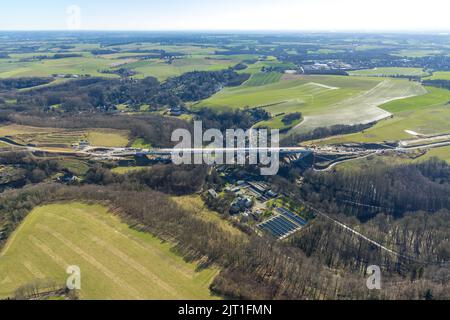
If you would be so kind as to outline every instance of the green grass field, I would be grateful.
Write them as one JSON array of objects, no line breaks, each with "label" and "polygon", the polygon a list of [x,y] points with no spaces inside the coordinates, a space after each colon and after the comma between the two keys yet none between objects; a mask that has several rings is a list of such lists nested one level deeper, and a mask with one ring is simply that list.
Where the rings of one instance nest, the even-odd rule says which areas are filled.
[{"label": "green grass field", "polygon": [[423,95],[400,100],[394,101],[380,106],[385,110],[395,114],[400,113],[406,111],[410,111],[419,110],[430,107],[437,106],[444,104],[450,101],[450,91],[445,89],[441,89],[432,87],[426,87],[427,93]]},{"label": "green grass field", "polygon": [[25,62],[21,62],[17,60],[5,59],[0,59],[0,78],[34,77],[46,77],[51,76],[54,74],[63,74],[84,75],[88,74],[92,76],[113,77],[119,77],[115,75],[101,73],[98,71],[110,69],[113,64],[118,60],[106,59],[90,56],[82,57],[44,60],[40,61]]},{"label": "green grass field", "polygon": [[85,162],[81,161],[82,160],[67,158],[69,159],[65,159],[59,160],[57,161],[59,166],[67,170],[68,170],[74,174],[80,176],[85,175],[89,169],[89,167]]},{"label": "green grass field", "polygon": [[[246,84],[235,88],[226,88],[212,97],[193,106],[192,108],[209,107],[221,110],[228,108],[263,107],[274,116],[283,113],[302,112],[305,121],[292,129],[296,132],[310,131],[315,128],[341,124],[367,123],[385,118],[391,114],[377,107],[389,101],[426,93],[425,89],[417,83],[399,79],[385,79],[362,77],[324,76],[296,76],[294,77],[285,77],[280,82],[257,86],[250,86]],[[280,119],[276,118],[264,125],[275,128],[280,127]]]},{"label": "green grass field", "polygon": [[0,137],[9,136],[15,141],[23,145],[31,144],[42,147],[71,148],[72,144],[78,143],[82,140],[88,140],[90,144],[94,146],[115,147],[126,147],[129,142],[128,138],[129,132],[124,130],[107,129],[73,130],[68,130],[53,128],[42,128],[18,125],[12,124],[14,125],[0,126]]},{"label": "green grass field", "polygon": [[64,285],[67,277],[66,270],[69,265],[78,265],[81,270],[81,285],[80,298],[85,299],[213,299],[208,287],[218,270],[209,269],[198,272],[195,264],[186,262],[172,251],[172,246],[157,239],[149,234],[133,230],[109,213],[107,209],[99,205],[87,205],[79,203],[45,205],[33,210],[9,240],[0,255],[0,298],[12,295],[18,287],[37,279],[53,280]]},{"label": "green grass field", "polygon": [[142,166],[137,166],[135,167],[117,167],[112,169],[111,171],[114,173],[122,175],[122,174],[126,174],[138,171],[140,171],[150,168],[148,167]]},{"label": "green grass field", "polygon": [[396,101],[383,105],[382,108],[394,114],[392,118],[381,121],[373,127],[361,133],[352,134],[326,140],[327,143],[358,142],[377,142],[407,139],[412,139],[415,137],[404,131],[408,130],[427,135],[446,133],[450,132],[449,122],[450,120],[450,106],[447,104],[450,100],[450,91],[442,89],[427,87],[428,93],[424,95]]},{"label": "green grass field", "polygon": [[443,52],[440,50],[413,50],[409,49],[407,50],[400,50],[394,54],[400,56],[405,57],[403,56],[415,58],[420,57],[424,57],[441,54]]},{"label": "green grass field", "polygon": [[326,54],[341,53],[345,51],[337,49],[333,49],[321,48],[323,49],[316,50],[312,50],[308,51],[308,54]]},{"label": "green grass field", "polygon": [[356,47],[356,51],[365,51],[369,50],[384,49],[391,48],[391,46],[389,45],[383,45],[367,43],[368,44],[363,44],[359,45]]},{"label": "green grass field", "polygon": [[433,157],[436,157],[440,159],[445,161],[450,164],[450,146],[445,146],[447,147],[443,147],[431,149],[423,156],[417,159],[417,161],[425,161]]},{"label": "green grass field", "polygon": [[388,102],[394,101],[408,97],[420,96],[427,92],[420,84],[404,80],[397,80],[389,79],[381,82],[373,88],[360,94],[337,103],[333,103],[311,114],[305,114],[305,119],[298,128],[297,132],[303,132],[310,131],[315,128],[340,124],[349,125],[378,121],[389,117],[390,113],[379,107]]},{"label": "green grass field", "polygon": [[270,72],[268,73],[259,73],[253,74],[249,80],[245,83],[245,85],[250,86],[262,86],[270,84],[279,82],[282,78],[282,74],[277,72]]},{"label": "green grass field", "polygon": [[[372,88],[380,81],[376,79],[355,79],[347,77],[331,76],[300,76],[290,80],[285,80],[275,83],[259,86],[248,86],[245,84],[239,87],[227,88],[218,93],[212,97],[194,106],[195,108],[206,107],[211,107],[220,110],[228,107],[233,108],[242,108],[247,106],[254,107],[267,107],[269,112],[276,113],[298,111],[300,106],[304,108],[308,106],[312,109],[321,104],[325,104],[345,99]],[[337,88],[343,90],[335,90]]]},{"label": "green grass field", "polygon": [[199,56],[177,59],[170,64],[169,64],[161,60],[144,60],[128,64],[125,66],[139,73],[134,78],[142,78],[152,76],[157,78],[158,80],[163,81],[170,77],[179,76],[187,72],[196,71],[214,71],[226,69],[239,63],[239,60],[233,59],[229,60],[215,59]]},{"label": "green grass field", "polygon": [[432,76],[425,78],[425,80],[450,80],[450,71],[437,71],[439,72],[434,72]]},{"label": "green grass field", "polygon": [[284,117],[284,115],[279,115],[281,116],[276,116],[271,119],[267,121],[262,121],[256,124],[255,127],[256,129],[261,128],[277,129],[281,132],[285,132],[298,125],[304,120],[300,119],[292,122],[293,123],[286,124],[282,121]]},{"label": "green grass field", "polygon": [[[99,77],[109,77],[118,78],[118,75],[101,72],[115,70],[119,68],[127,68],[135,70],[138,78],[153,76],[163,81],[172,76],[177,76],[190,71],[211,71],[224,69],[236,65],[244,59],[254,58],[254,55],[229,56],[214,55],[220,48],[213,47],[189,45],[171,46],[154,44],[140,44],[133,43],[115,46],[114,49],[121,51],[113,54],[95,55],[91,54],[89,50],[100,49],[99,44],[78,44],[69,52],[81,55],[81,57],[70,57],[58,59],[27,60],[36,56],[43,56],[52,57],[56,51],[44,47],[37,53],[11,54],[9,58],[0,60],[0,78],[10,78],[40,76],[51,76],[55,74],[88,75]],[[187,55],[179,59],[175,59],[171,65],[157,58],[144,60],[140,57],[147,54],[140,52],[142,50],[164,50],[168,52],[174,52]]]},{"label": "green grass field", "polygon": [[425,76],[430,75],[425,72],[420,68],[412,68],[390,67],[385,68],[381,68],[369,69],[354,71],[350,72],[350,75],[355,76],[367,76],[386,77],[399,75],[402,76]]},{"label": "green grass field", "polygon": [[123,52],[126,52],[127,54],[134,53],[138,50],[163,50],[169,52],[175,52],[184,54],[189,55],[210,55],[214,53],[220,49],[214,46],[192,45],[163,45],[156,43],[141,43],[143,44],[129,43],[131,44],[126,44],[114,46],[114,47],[119,49]]},{"label": "green grass field", "polygon": [[94,129],[88,131],[87,138],[91,145],[95,146],[110,147],[126,147],[129,142],[128,138],[129,132],[121,130],[105,129]]},{"label": "green grass field", "polygon": [[42,128],[12,124],[13,125],[0,126],[0,137],[9,136],[19,135],[24,134],[33,134],[46,133],[59,132],[63,130],[61,130],[50,128]]}]

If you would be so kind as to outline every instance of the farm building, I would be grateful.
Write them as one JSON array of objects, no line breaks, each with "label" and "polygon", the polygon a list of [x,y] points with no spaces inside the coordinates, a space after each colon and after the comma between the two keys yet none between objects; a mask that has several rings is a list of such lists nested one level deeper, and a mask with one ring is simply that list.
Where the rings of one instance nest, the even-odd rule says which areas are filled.
[{"label": "farm building", "polygon": [[237,197],[233,202],[230,209],[230,213],[232,214],[236,214],[252,207],[253,203],[253,202],[250,198],[244,197]]},{"label": "farm building", "polygon": [[217,199],[219,197],[217,193],[214,189],[209,189],[208,192],[209,195],[215,199]]}]

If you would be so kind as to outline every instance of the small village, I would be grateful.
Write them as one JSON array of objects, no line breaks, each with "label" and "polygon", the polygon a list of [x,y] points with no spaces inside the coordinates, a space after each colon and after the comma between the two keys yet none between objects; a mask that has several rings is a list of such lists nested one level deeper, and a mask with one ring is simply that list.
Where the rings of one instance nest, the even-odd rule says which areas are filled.
[{"label": "small village", "polygon": [[[214,202],[226,197],[232,199],[229,211],[231,218],[236,220],[253,228],[259,233],[263,233],[268,234],[280,240],[284,240],[307,226],[309,220],[313,219],[314,215],[308,211],[299,203],[286,194],[276,192],[268,182],[250,174],[242,174],[241,170],[233,167],[227,167],[223,166],[217,168],[221,178],[225,181],[225,187],[212,188],[206,191],[204,195],[208,200]],[[237,178],[235,174],[239,174],[242,178]]]}]

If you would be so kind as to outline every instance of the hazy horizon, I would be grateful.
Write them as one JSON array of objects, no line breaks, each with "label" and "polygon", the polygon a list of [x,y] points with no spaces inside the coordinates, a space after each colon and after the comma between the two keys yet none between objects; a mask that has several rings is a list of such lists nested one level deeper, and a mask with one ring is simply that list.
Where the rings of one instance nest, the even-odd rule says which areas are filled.
[{"label": "hazy horizon", "polygon": [[266,0],[230,0],[226,2],[199,0],[184,1],[180,0],[168,0],[162,3],[158,1],[130,0],[126,2],[115,0],[110,1],[62,0],[44,0],[38,2],[27,0],[2,3],[0,13],[0,31],[64,31],[68,29],[90,31],[140,31],[167,32],[188,31],[213,32],[325,32],[416,32],[433,33],[450,31],[450,22],[447,17],[450,7],[447,0],[428,0],[425,6],[423,1],[415,0],[380,0],[375,3],[363,0],[343,0],[338,2],[331,0],[280,0],[276,1]]},{"label": "hazy horizon", "polygon": [[304,29],[292,30],[288,29],[270,30],[235,29],[226,30],[226,29],[209,30],[205,29],[186,29],[182,30],[158,29],[144,29],[140,30],[136,29],[81,29],[77,30],[59,29],[0,29],[0,33],[18,32],[27,33],[55,32],[56,33],[88,33],[92,32],[115,33],[119,33],[123,32],[130,33],[153,33],[157,34],[172,33],[176,34],[189,33],[212,34],[259,34],[263,35],[278,34],[292,34],[296,33],[311,34],[388,34],[433,35],[450,35],[450,29],[436,30],[366,30],[362,31],[354,29],[344,30],[312,30]]}]

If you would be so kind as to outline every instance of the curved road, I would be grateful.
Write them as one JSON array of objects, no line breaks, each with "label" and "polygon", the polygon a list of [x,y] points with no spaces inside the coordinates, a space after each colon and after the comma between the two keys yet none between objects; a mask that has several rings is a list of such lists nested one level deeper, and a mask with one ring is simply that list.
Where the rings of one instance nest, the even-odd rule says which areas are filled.
[{"label": "curved road", "polygon": [[65,151],[59,150],[54,150],[42,147],[34,147],[21,145],[10,139],[3,137],[0,141],[1,142],[14,148],[23,149],[32,152],[62,153],[69,154],[115,159],[128,156],[145,155],[168,156],[179,153],[189,153],[193,154],[204,153],[225,153],[229,152],[236,153],[265,152],[269,152],[283,154],[310,153],[311,152],[316,154],[327,155],[354,156],[354,158],[337,161],[330,163],[328,167],[321,169],[314,169],[317,171],[329,171],[339,164],[366,158],[372,155],[379,154],[385,151],[404,151],[417,150],[427,148],[436,148],[446,146],[450,146],[450,140],[438,142],[431,142],[420,145],[406,146],[400,142],[402,146],[389,149],[384,148],[376,149],[364,149],[360,147],[357,150],[343,147],[331,147],[327,146],[311,148],[307,147],[281,147],[273,148],[269,147],[263,148],[218,148],[214,149],[198,148],[175,149],[171,148],[166,148],[146,150],[131,148],[88,147],[82,150],[69,150]]}]

